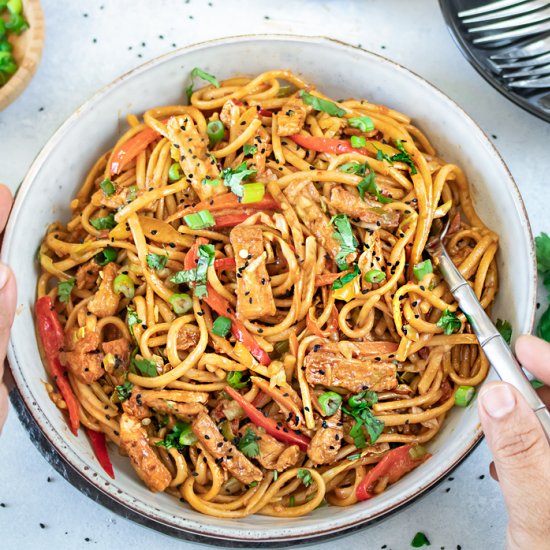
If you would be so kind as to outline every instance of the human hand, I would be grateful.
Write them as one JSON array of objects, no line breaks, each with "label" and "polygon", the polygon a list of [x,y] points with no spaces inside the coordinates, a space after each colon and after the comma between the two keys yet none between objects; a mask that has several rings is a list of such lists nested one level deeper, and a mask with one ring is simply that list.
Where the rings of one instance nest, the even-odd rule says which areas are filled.
[{"label": "human hand", "polygon": [[[6,386],[2,382],[5,361],[10,329],[14,316],[16,305],[16,285],[15,278],[11,270],[0,262],[0,432],[4,424],[7,415],[8,405],[8,395]],[[0,184],[0,235],[4,230],[12,204],[12,197],[10,191],[4,186]]]},{"label": "human hand", "polygon": [[[479,413],[488,444],[494,459],[494,464],[509,515],[507,538],[507,550],[541,550],[550,548],[550,445],[535,415],[518,391],[505,382],[491,382],[480,390],[478,403]],[[515,350],[519,362],[535,376],[546,384],[550,384],[550,344],[532,336],[520,336],[516,343]],[[546,404],[550,407],[550,387],[544,387],[537,391]]]}]

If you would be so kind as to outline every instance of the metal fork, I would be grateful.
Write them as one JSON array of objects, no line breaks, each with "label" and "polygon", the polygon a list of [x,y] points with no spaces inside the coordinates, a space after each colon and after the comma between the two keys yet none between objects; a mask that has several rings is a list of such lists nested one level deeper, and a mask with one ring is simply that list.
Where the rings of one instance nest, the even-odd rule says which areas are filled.
[{"label": "metal fork", "polygon": [[431,257],[433,262],[439,269],[450,290],[470,324],[488,360],[502,380],[511,384],[521,393],[537,416],[548,438],[550,439],[550,413],[533,388],[509,347],[483,308],[470,285],[462,275],[453,262],[445,248],[443,242],[450,225],[450,217],[446,224],[439,233],[432,237],[429,244],[426,248]]},{"label": "metal fork", "polygon": [[550,31],[550,2],[546,0],[531,0],[520,2],[512,2],[505,0],[492,3],[476,9],[463,11],[458,14],[470,34],[474,35],[483,34],[472,39],[474,44],[480,44],[505,40],[510,40],[545,32]]}]

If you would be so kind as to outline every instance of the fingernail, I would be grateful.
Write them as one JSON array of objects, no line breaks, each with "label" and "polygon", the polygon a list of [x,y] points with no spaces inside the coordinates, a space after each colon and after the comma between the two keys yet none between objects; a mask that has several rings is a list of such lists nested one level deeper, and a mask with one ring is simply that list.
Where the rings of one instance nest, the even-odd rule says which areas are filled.
[{"label": "fingernail", "polygon": [[516,404],[515,396],[507,384],[502,383],[498,383],[490,386],[480,394],[480,399],[484,408],[488,415],[494,418],[501,418],[512,412]]},{"label": "fingernail", "polygon": [[0,262],[0,290],[3,289],[7,282],[10,274],[10,270],[7,266]]}]

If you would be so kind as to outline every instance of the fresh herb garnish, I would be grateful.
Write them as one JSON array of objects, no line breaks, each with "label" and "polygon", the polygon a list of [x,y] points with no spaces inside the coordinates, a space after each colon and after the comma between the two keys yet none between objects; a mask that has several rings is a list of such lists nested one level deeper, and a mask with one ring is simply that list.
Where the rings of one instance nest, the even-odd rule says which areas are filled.
[{"label": "fresh herb garnish", "polygon": [[448,309],[445,309],[442,314],[439,320],[437,321],[436,326],[443,329],[445,335],[449,335],[456,331],[460,329],[461,323],[456,314]]},{"label": "fresh herb garnish", "polygon": [[91,225],[97,230],[109,230],[114,228],[117,224],[114,217],[114,213],[111,213],[105,217],[101,217],[89,220]]},{"label": "fresh herb garnish", "polygon": [[392,159],[388,154],[384,152],[380,149],[377,149],[376,159],[379,161],[385,160],[391,165],[393,165]]},{"label": "fresh herb garnish", "polygon": [[532,386],[534,389],[538,389],[544,386],[544,383],[541,381],[537,379],[532,379],[530,382]]},{"label": "fresh herb garnish", "polygon": [[109,196],[115,193],[115,187],[113,183],[110,179],[104,179],[99,185],[105,195],[105,196]]},{"label": "fresh herb garnish", "polygon": [[383,430],[385,426],[384,422],[375,416],[369,408],[378,401],[378,396],[376,392],[366,391],[351,397],[348,401],[349,409],[342,407],[342,411],[355,419],[356,422],[348,434],[354,439],[355,446],[359,449],[366,447],[366,442],[362,426],[366,429],[372,444],[376,442]]},{"label": "fresh herb garnish", "polygon": [[74,287],[76,282],[75,278],[71,278],[71,279],[64,281],[58,283],[58,297],[60,302],[64,303],[68,302],[70,296]]},{"label": "fresh herb garnish", "polygon": [[127,308],[127,322],[129,329],[129,331],[133,339],[135,340],[135,338],[133,326],[137,324],[142,324],[142,320],[140,319],[139,318],[137,313],[134,309],[129,306]]},{"label": "fresh herb garnish", "polygon": [[512,333],[512,327],[510,322],[506,320],[498,319],[495,324],[497,329],[508,345],[510,345],[511,341]]},{"label": "fresh herb garnish", "polygon": [[376,183],[374,170],[367,164],[365,164],[366,169],[368,169],[363,180],[358,184],[358,190],[360,195],[363,200],[365,200],[365,194],[366,192],[374,196],[380,203],[385,204],[393,202],[393,199],[382,194],[379,188]]},{"label": "fresh herb garnish", "polygon": [[243,454],[249,458],[255,458],[259,453],[259,446],[257,442],[257,437],[253,431],[249,428],[247,428],[244,436],[240,439],[238,444],[238,448]]},{"label": "fresh herb garnish", "polygon": [[349,126],[353,128],[357,128],[361,131],[366,133],[368,132],[372,132],[375,128],[374,124],[371,118],[367,116],[360,117],[353,117],[348,120]]},{"label": "fresh herb garnish", "polygon": [[242,389],[248,386],[249,380],[248,376],[243,379],[243,373],[240,371],[232,371],[227,374],[226,380],[229,386],[237,390]]},{"label": "fresh herb garnish", "polygon": [[408,165],[411,169],[411,175],[417,174],[417,170],[409,154],[405,149],[401,140],[395,140],[395,144],[400,153],[396,154],[391,157],[391,162],[402,162]]},{"label": "fresh herb garnish", "polygon": [[305,486],[305,487],[309,487],[313,482],[312,476],[310,471],[306,469],[300,469],[297,474],[297,477],[302,480],[302,481]]},{"label": "fresh herb garnish", "polygon": [[430,546],[431,544],[425,534],[421,532],[417,532],[414,537],[411,543],[411,546],[415,548],[419,548],[423,546]]},{"label": "fresh herb garnish", "polygon": [[362,148],[366,146],[367,142],[366,143],[366,138],[363,136],[357,136],[353,135],[352,137],[351,135],[350,143],[353,148]]},{"label": "fresh herb garnish", "polygon": [[342,403],[342,399],[341,395],[337,393],[332,391],[328,391],[318,396],[318,401],[325,416],[331,416],[335,414],[339,409]]},{"label": "fresh herb garnish", "polygon": [[322,111],[332,116],[343,117],[347,112],[334,103],[330,101],[317,97],[309,93],[304,90],[300,90],[299,95],[304,102],[309,105],[314,109],[318,111]]},{"label": "fresh herb garnish", "polygon": [[348,283],[361,274],[361,273],[357,264],[354,267],[353,272],[349,273],[338,279],[332,284],[332,289],[337,290],[341,288]]},{"label": "fresh herb garnish", "polygon": [[256,145],[245,144],[243,147],[243,151],[245,156],[249,155],[251,156],[256,154],[258,150]]},{"label": "fresh herb garnish", "polygon": [[159,271],[165,268],[168,260],[168,255],[160,255],[152,253],[148,253],[146,257],[146,261],[149,267],[152,269]]},{"label": "fresh herb garnish", "polygon": [[121,385],[114,386],[118,396],[119,402],[123,402],[129,399],[131,395],[134,385],[131,381],[126,381]]},{"label": "fresh herb garnish", "polygon": [[242,162],[237,168],[225,168],[222,172],[222,176],[224,181],[224,185],[229,188],[235,195],[242,198],[244,194],[244,191],[242,182],[252,175],[256,174],[257,170],[253,168],[248,170],[246,162]]},{"label": "fresh herb garnish", "polygon": [[208,267],[213,264],[215,255],[215,249],[213,245],[200,245],[198,251],[199,256],[197,266],[196,268],[187,270],[179,271],[170,277],[170,281],[177,284],[187,283],[192,288],[194,288],[194,292],[197,297],[207,296],[207,275]]},{"label": "fresh herb garnish", "polygon": [[343,270],[347,269],[346,256],[351,253],[355,253],[358,245],[358,242],[353,234],[350,222],[346,214],[339,214],[331,217],[331,223],[335,226],[337,230],[333,235],[336,240],[340,243],[340,250],[337,255],[336,260],[339,269]]},{"label": "fresh herb garnish", "polygon": [[188,227],[193,230],[197,230],[206,229],[214,226],[215,222],[214,218],[209,210],[202,210],[195,213],[189,214],[184,216],[184,220]]},{"label": "fresh herb garnish", "polygon": [[166,449],[175,448],[182,451],[187,446],[194,445],[197,441],[197,437],[193,432],[190,424],[179,420],[173,427],[171,432],[166,436],[164,440],[156,443],[156,445],[165,447]]},{"label": "fresh herb garnish", "polygon": [[216,77],[212,75],[197,67],[195,67],[191,72],[191,84],[185,89],[186,93],[189,103],[194,90],[194,83],[193,81],[195,77],[200,78],[208,82],[218,88],[220,87],[220,84]]},{"label": "fresh herb garnish", "polygon": [[154,377],[158,376],[157,367],[156,363],[150,360],[144,358],[140,359],[134,357],[131,364],[136,370],[144,376],[150,377]]},{"label": "fresh herb garnish", "polygon": [[360,176],[364,176],[368,164],[362,164],[355,162],[349,162],[351,163],[346,163],[339,166],[338,169],[339,171],[350,174],[355,174]]}]

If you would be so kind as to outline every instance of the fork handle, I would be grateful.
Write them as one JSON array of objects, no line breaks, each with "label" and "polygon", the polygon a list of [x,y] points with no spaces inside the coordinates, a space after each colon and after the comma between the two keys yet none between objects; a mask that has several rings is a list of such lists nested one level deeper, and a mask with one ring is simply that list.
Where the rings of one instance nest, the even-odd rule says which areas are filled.
[{"label": "fork handle", "polygon": [[473,290],[453,263],[447,252],[443,249],[439,258],[439,268],[449,285],[452,293],[469,322],[489,362],[502,380],[512,385],[520,392],[539,419],[548,439],[550,440],[550,413],[535,391],[509,347],[483,308]]}]

